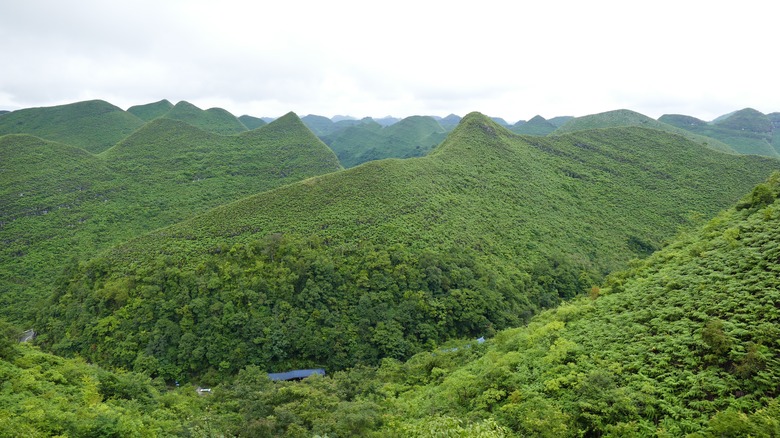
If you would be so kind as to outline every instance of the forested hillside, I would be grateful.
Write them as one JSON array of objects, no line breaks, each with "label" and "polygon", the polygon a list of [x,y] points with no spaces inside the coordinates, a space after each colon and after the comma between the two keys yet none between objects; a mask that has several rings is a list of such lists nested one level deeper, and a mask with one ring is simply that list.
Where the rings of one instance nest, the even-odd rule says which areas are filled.
[{"label": "forested hillside", "polygon": [[736,152],[744,154],[754,154],[775,157],[780,157],[780,143],[776,142],[775,127],[770,117],[750,108],[748,108],[723,116],[710,123],[688,116],[678,115],[664,115],[658,120],[698,134],[708,136],[723,142],[732,147]]},{"label": "forested hillside", "polygon": [[124,138],[143,125],[144,121],[133,115],[107,102],[99,100],[94,100],[50,107],[20,109],[0,116],[0,135],[11,134],[29,134],[48,140],[62,143],[81,148],[93,153],[102,152]]},{"label": "forested hillside", "polygon": [[342,165],[347,168],[369,161],[387,158],[404,158],[424,156],[447,136],[445,130],[433,117],[421,116],[411,116],[389,126],[383,126],[373,121],[365,121],[361,123],[323,136],[323,141],[331,147],[339,158]]},{"label": "forested hillside", "polygon": [[85,263],[73,264],[39,319],[43,344],[62,354],[77,354],[101,363],[172,379],[202,378],[219,380],[250,364],[267,370],[322,365],[335,370],[361,363],[376,364],[383,357],[403,358],[456,337],[489,336],[498,329],[519,325],[537,311],[573,297],[597,284],[605,273],[625,265],[630,258],[649,254],[694,217],[710,217],[780,166],[774,159],[718,153],[672,133],[637,127],[592,130],[549,138],[517,136],[477,113],[468,115],[443,144],[425,158],[371,162],[347,171],[317,177],[244,199],[131,241]]},{"label": "forested hillside", "polygon": [[0,297],[6,317],[19,321],[29,316],[38,301],[48,295],[52,282],[73,257],[87,258],[112,245],[160,227],[180,221],[205,210],[250,195],[312,176],[339,170],[338,160],[332,152],[307,129],[294,114],[289,114],[266,126],[234,137],[208,133],[181,122],[162,118],[150,122],[103,154],[93,155],[79,148],[43,140],[27,135],[9,135],[0,137],[0,157],[4,170],[0,175],[0,199],[4,208],[0,211],[0,252],[3,261],[0,265],[0,279],[4,292]]},{"label": "forested hillside", "polygon": [[639,126],[657,129],[684,136],[692,141],[715,150],[732,153],[736,152],[732,147],[722,142],[715,138],[690,132],[686,130],[651,118],[633,111],[622,109],[570,119],[561,125],[553,134],[561,134],[574,132],[583,130],[598,129],[611,127],[632,126]]}]

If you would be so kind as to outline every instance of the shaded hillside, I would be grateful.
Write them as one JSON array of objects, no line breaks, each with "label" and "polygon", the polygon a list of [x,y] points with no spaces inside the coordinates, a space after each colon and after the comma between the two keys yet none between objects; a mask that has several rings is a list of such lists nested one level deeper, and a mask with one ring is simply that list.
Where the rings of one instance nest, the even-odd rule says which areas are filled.
[{"label": "shaded hillside", "polygon": [[1,249],[0,279],[7,288],[0,298],[7,314],[18,320],[33,309],[31,303],[47,294],[46,289],[72,257],[84,258],[111,245],[159,227],[179,221],[212,207],[298,180],[340,169],[336,156],[307,129],[294,114],[288,114],[267,126],[235,136],[222,136],[205,132],[182,122],[162,118],[153,120],[129,137],[98,157],[72,147],[48,142],[29,136],[0,136],[1,162],[10,164],[7,171],[0,174],[0,200],[2,211],[0,237],[5,244]]},{"label": "shaded hillside", "polygon": [[225,377],[250,364],[269,370],[325,366],[330,370],[378,361],[384,357],[403,358],[456,337],[475,337],[520,324],[535,312],[590,289],[605,273],[625,265],[628,259],[654,251],[693,215],[710,216],[780,165],[769,158],[720,154],[676,135],[635,127],[594,130],[550,138],[517,136],[474,112],[433,153],[421,159],[373,161],[349,170],[313,178],[235,202],[121,245],[90,262],[72,267],[67,282],[60,283],[39,322],[45,344],[62,354],[77,354],[113,366],[142,370],[169,379],[206,375]]},{"label": "shaded hillside", "polygon": [[423,156],[442,141],[447,136],[443,127],[431,117],[423,116],[411,116],[389,126],[384,127],[372,120],[323,136],[323,140],[337,155],[343,166],[348,168],[369,161],[387,158],[406,158]]},{"label": "shaded hillside", "polygon": [[145,123],[141,119],[105,101],[93,100],[58,106],[22,109],[0,116],[0,135],[11,134],[29,134],[48,140],[72,145],[94,153],[103,151],[129,135]]},{"label": "shaded hillside", "polygon": [[636,112],[628,110],[616,110],[603,113],[574,118],[569,120],[556,130],[553,134],[560,134],[592,129],[598,129],[611,127],[630,126],[639,126],[656,129],[685,136],[695,142],[716,150],[727,152],[735,152],[730,146],[716,139],[709,137],[699,135],[666,123],[660,122]]},{"label": "shaded hillside", "polygon": [[250,130],[258,128],[267,124],[268,122],[260,118],[255,117],[246,115],[243,115],[238,118],[240,122]]},{"label": "shaded hillside", "polygon": [[362,120],[351,119],[351,118],[329,119],[325,117],[316,115],[307,115],[301,119],[306,126],[319,137],[322,138],[333,133],[343,130],[350,127],[373,121],[369,117]]},{"label": "shaded hillside", "polygon": [[509,129],[518,134],[540,136],[545,136],[551,133],[558,128],[540,116],[538,115],[528,121],[521,123],[517,123]]},{"label": "shaded hillside", "polygon": [[780,157],[776,149],[780,144],[774,144],[774,127],[769,117],[755,110],[747,108],[721,117],[714,122],[708,123],[689,116],[675,115],[664,115],[659,118],[660,121],[697,134],[714,138],[729,145],[735,152],[743,154],[754,154],[775,157]]},{"label": "shaded hillside", "polygon": [[557,127],[560,127],[564,124],[575,117],[571,116],[557,116],[547,120],[548,122]]},{"label": "shaded hillside", "polygon": [[235,134],[247,131],[247,127],[242,124],[237,118],[225,110],[220,108],[211,108],[207,110],[203,110],[194,105],[184,101],[180,101],[163,116],[170,119],[179,120],[206,131],[217,134],[226,135]]},{"label": "shaded hillside", "polygon": [[[529,436],[687,436],[773,436],[778,432],[780,363],[778,303],[780,299],[780,204],[777,200],[780,174],[755,188],[751,194],[698,231],[689,233],[626,272],[612,276],[604,289],[594,288],[590,296],[535,317],[527,327],[502,331],[481,355],[467,364],[427,352],[402,366],[390,386],[403,395],[392,401],[402,430],[438,423],[447,418],[471,419],[472,427],[489,418],[506,431]],[[389,369],[376,375],[392,376]]]},{"label": "shaded hillside", "polygon": [[147,104],[132,106],[126,111],[135,115],[141,119],[148,122],[159,117],[162,117],[172,109],[174,105],[166,99],[156,102]]},{"label": "shaded hillside", "polygon": [[444,129],[449,132],[457,126],[461,122],[461,117],[454,114],[451,114],[443,118],[435,118]]}]

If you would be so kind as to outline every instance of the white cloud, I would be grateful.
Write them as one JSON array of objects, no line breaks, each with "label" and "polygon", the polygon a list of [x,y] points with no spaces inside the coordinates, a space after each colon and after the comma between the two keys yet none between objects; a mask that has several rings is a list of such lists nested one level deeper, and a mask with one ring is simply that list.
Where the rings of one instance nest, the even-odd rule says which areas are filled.
[{"label": "white cloud", "polygon": [[201,107],[221,106],[234,113],[275,116],[291,110],[303,114],[397,115],[465,113],[475,110],[512,121],[533,116],[580,115],[627,107],[656,118],[665,112],[684,113],[707,119],[748,105],[765,112],[780,110],[780,87],[774,86],[774,20],[778,7],[769,2],[747,0],[739,3],[664,0],[642,4],[610,0],[538,2],[487,1],[467,4],[439,1],[400,1],[377,4],[353,1],[244,2],[235,0],[203,1],[130,2],[27,0],[6,5],[0,15],[1,55],[6,61],[0,80],[0,109],[50,105],[98,97],[123,107],[162,99],[187,100]]}]

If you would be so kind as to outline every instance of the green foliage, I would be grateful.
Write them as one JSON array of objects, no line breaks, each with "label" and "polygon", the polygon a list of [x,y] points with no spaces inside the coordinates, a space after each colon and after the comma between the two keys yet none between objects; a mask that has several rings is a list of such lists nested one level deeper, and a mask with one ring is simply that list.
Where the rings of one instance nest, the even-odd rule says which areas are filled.
[{"label": "green foliage", "polygon": [[156,102],[142,105],[138,105],[128,108],[127,112],[133,114],[142,120],[147,122],[163,116],[173,108],[173,104],[164,98],[163,100]]},{"label": "green foliage", "polygon": [[754,154],[775,157],[780,157],[776,147],[780,147],[780,143],[776,143],[773,134],[774,128],[769,117],[755,110],[747,108],[730,114],[711,123],[707,123],[689,116],[671,115],[664,115],[658,120],[696,134],[711,137],[729,145],[735,152],[743,154]]},{"label": "green foliage", "polygon": [[523,123],[518,122],[509,129],[515,133],[524,135],[545,136],[551,133],[557,129],[557,127],[538,115]]},{"label": "green foliage", "polygon": [[[163,259],[143,274],[112,281],[97,271],[72,279],[47,308],[47,325],[40,339],[58,353],[79,355],[115,367],[135,369],[170,381],[205,375],[228,376],[249,364],[272,370],[323,366],[330,370],[347,368],[357,363],[376,364],[384,357],[405,358],[452,338],[477,337],[492,333],[494,328],[519,325],[521,316],[533,314],[539,305],[557,302],[560,292],[556,289],[539,293],[545,303],[527,302],[512,291],[531,288],[520,275],[491,273],[474,251],[455,247],[443,253],[417,253],[398,245],[390,247],[366,244],[355,247],[328,248],[316,240],[299,242],[271,235],[265,241],[214,249],[215,256],[193,271],[183,270]],[[568,285],[562,276],[555,286],[574,292],[576,284]],[[96,289],[94,297],[84,293]]]},{"label": "green foliage", "polygon": [[324,142],[334,150],[343,166],[347,168],[356,166],[368,161],[389,158],[404,158],[424,156],[437,145],[443,141],[446,136],[445,129],[435,120],[431,117],[425,116],[411,116],[389,126],[384,127],[371,120],[322,136]]},{"label": "green foliage", "polygon": [[95,153],[101,152],[129,135],[143,125],[143,121],[134,115],[104,101],[94,100],[58,106],[23,109],[6,114],[0,119],[0,136],[8,134],[29,134],[48,140],[68,144]]},{"label": "green foliage", "polygon": [[658,121],[630,110],[616,110],[607,112],[570,119],[556,130],[554,134],[562,134],[585,130],[627,126],[638,126],[656,129],[675,134],[682,135],[691,141],[712,149],[724,152],[734,153],[735,151],[729,144],[713,137],[690,132],[688,123],[682,126],[672,125],[662,120]]},{"label": "green foliage", "polygon": [[0,284],[5,292],[0,297],[6,316],[16,321],[26,320],[23,314],[34,311],[36,302],[47,296],[52,283],[73,257],[86,258],[112,245],[236,199],[316,175],[340,169],[336,156],[304,126],[294,114],[290,114],[262,128],[234,136],[210,134],[181,122],[162,118],[152,121],[98,157],[74,147],[44,141],[31,136],[13,135],[0,137],[0,160],[8,169],[0,175],[0,199],[4,207],[0,212]]},{"label": "green foliage", "polygon": [[247,131],[247,127],[242,124],[236,117],[225,110],[220,108],[211,108],[207,110],[203,110],[194,105],[184,101],[180,101],[161,117],[182,121],[208,132],[223,135],[228,135],[241,133]]},{"label": "green foliage", "polygon": [[546,139],[515,136],[479,114],[471,114],[437,151],[424,159],[380,161],[304,181],[245,199],[130,242],[70,270],[38,322],[46,344],[64,354],[79,354],[99,362],[153,372],[168,379],[201,375],[226,376],[249,364],[275,369],[322,365],[339,369],[358,363],[376,363],[383,357],[403,358],[454,337],[490,335],[494,330],[518,324],[540,309],[587,292],[608,271],[634,256],[629,243],[631,235],[648,246],[672,234],[682,222],[682,210],[712,211],[727,200],[724,194],[746,185],[744,167],[776,169],[774,160],[719,154],[664,132],[635,128],[595,131]]},{"label": "green foliage", "polygon": [[243,115],[237,118],[239,121],[250,130],[253,130],[266,125],[267,123],[263,119],[247,115]]},{"label": "green foliage", "polygon": [[[152,436],[203,436],[208,420],[204,414],[208,401],[196,395],[194,388],[189,386],[171,392],[154,384],[149,378],[138,374],[123,372],[110,372],[86,363],[82,360],[64,359],[44,353],[29,345],[20,345],[14,358],[0,358],[0,436],[41,436],[114,436],[129,437]],[[212,433],[223,432],[215,428]]]}]

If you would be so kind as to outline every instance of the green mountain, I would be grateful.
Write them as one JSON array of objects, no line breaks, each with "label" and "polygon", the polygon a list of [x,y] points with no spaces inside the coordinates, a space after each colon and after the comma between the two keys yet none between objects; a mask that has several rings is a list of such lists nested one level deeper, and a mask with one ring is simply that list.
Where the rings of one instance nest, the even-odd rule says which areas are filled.
[{"label": "green mountain", "polygon": [[166,99],[156,102],[142,105],[138,105],[128,108],[127,112],[135,115],[139,118],[147,122],[163,116],[171,110],[174,105]]},{"label": "green mountain", "polygon": [[265,120],[256,117],[245,115],[243,115],[238,118],[240,122],[250,130],[256,129],[267,124]]},{"label": "green mountain", "polygon": [[67,144],[81,148],[93,153],[101,152],[129,135],[144,123],[141,119],[107,102],[99,100],[93,100],[58,106],[22,109],[0,116],[0,135],[11,134],[29,134],[48,140]]},{"label": "green mountain", "polygon": [[0,205],[4,206],[0,218],[0,240],[5,243],[1,249],[0,279],[4,290],[0,300],[9,318],[20,321],[35,310],[33,304],[47,295],[46,290],[72,257],[84,258],[110,246],[162,226],[168,225],[227,202],[306,178],[340,169],[336,156],[291,113],[261,128],[233,136],[211,134],[179,121],[162,118],[151,121],[122,142],[96,157],[80,149],[27,136],[12,135],[0,137],[0,161],[7,170],[0,174]]},{"label": "green mountain", "polygon": [[182,121],[206,131],[217,134],[226,135],[235,134],[247,131],[247,127],[242,124],[237,118],[225,110],[220,108],[211,108],[207,110],[203,110],[192,104],[185,101],[180,101],[162,117]]},{"label": "green mountain", "polygon": [[780,252],[780,174],[775,174],[768,182],[757,186],[747,197],[697,231],[685,234],[663,249],[625,272],[611,276],[605,288],[593,288],[590,295],[535,317],[528,326],[498,333],[487,348],[465,354],[440,351],[418,355],[406,364],[383,367],[374,376],[395,376],[363,387],[393,388],[399,396],[391,401],[397,422],[387,418],[385,424],[409,431],[457,417],[464,423],[450,423],[452,427],[487,427],[524,436],[774,436],[778,433],[780,362],[780,315],[776,309],[780,298],[780,268],[777,257]]},{"label": "green mountain", "polygon": [[690,116],[672,115],[660,116],[659,121],[681,128],[699,135],[708,136],[729,145],[735,152],[743,154],[754,154],[775,157],[779,157],[780,143],[774,143],[774,127],[769,117],[755,110],[748,108],[722,116],[710,124]]},{"label": "green mountain", "polygon": [[330,134],[339,129],[332,120],[324,116],[312,115],[311,114],[301,118],[304,124],[314,133],[319,137]]},{"label": "green mountain", "polygon": [[552,118],[548,120],[547,121],[558,128],[570,120],[574,118],[575,117],[569,116],[558,116]]},{"label": "green mountain", "polygon": [[433,152],[424,158],[374,161],[345,171],[316,177],[237,201],[123,244],[86,263],[71,266],[38,320],[42,343],[54,351],[174,380],[201,376],[224,377],[252,364],[268,370],[324,366],[331,370],[379,362],[383,357],[404,358],[453,338],[492,335],[497,329],[520,325],[536,311],[587,291],[606,273],[625,266],[629,258],[650,253],[695,215],[711,216],[780,165],[777,160],[719,153],[679,136],[654,129],[631,127],[585,131],[547,138],[518,136],[474,112]]},{"label": "green mountain", "polygon": [[675,133],[686,137],[693,141],[706,146],[712,149],[731,153],[735,152],[733,148],[726,144],[718,140],[711,137],[702,136],[677,127],[653,119],[636,112],[628,110],[617,110],[581,117],[573,118],[566,122],[552,134],[556,135],[584,130],[605,128],[609,127],[632,126],[639,126],[662,130],[668,132]]},{"label": "green mountain", "polygon": [[322,137],[324,142],[336,153],[344,167],[353,167],[368,161],[386,158],[403,158],[423,156],[442,141],[446,136],[446,132],[437,121],[430,117],[424,116],[411,116],[389,126],[384,127],[372,120],[367,120],[362,123],[330,134]]},{"label": "green mountain", "polygon": [[8,113],[12,111],[6,110],[0,110],[0,115],[3,115]]},{"label": "green mountain", "polygon": [[443,118],[438,118],[436,119],[443,128],[448,132],[455,128],[461,121],[461,117],[454,114],[451,114]]},{"label": "green mountain", "polygon": [[521,123],[517,123],[510,128],[511,131],[519,134],[539,136],[545,136],[551,133],[558,128],[540,116],[538,115],[528,121]]}]

